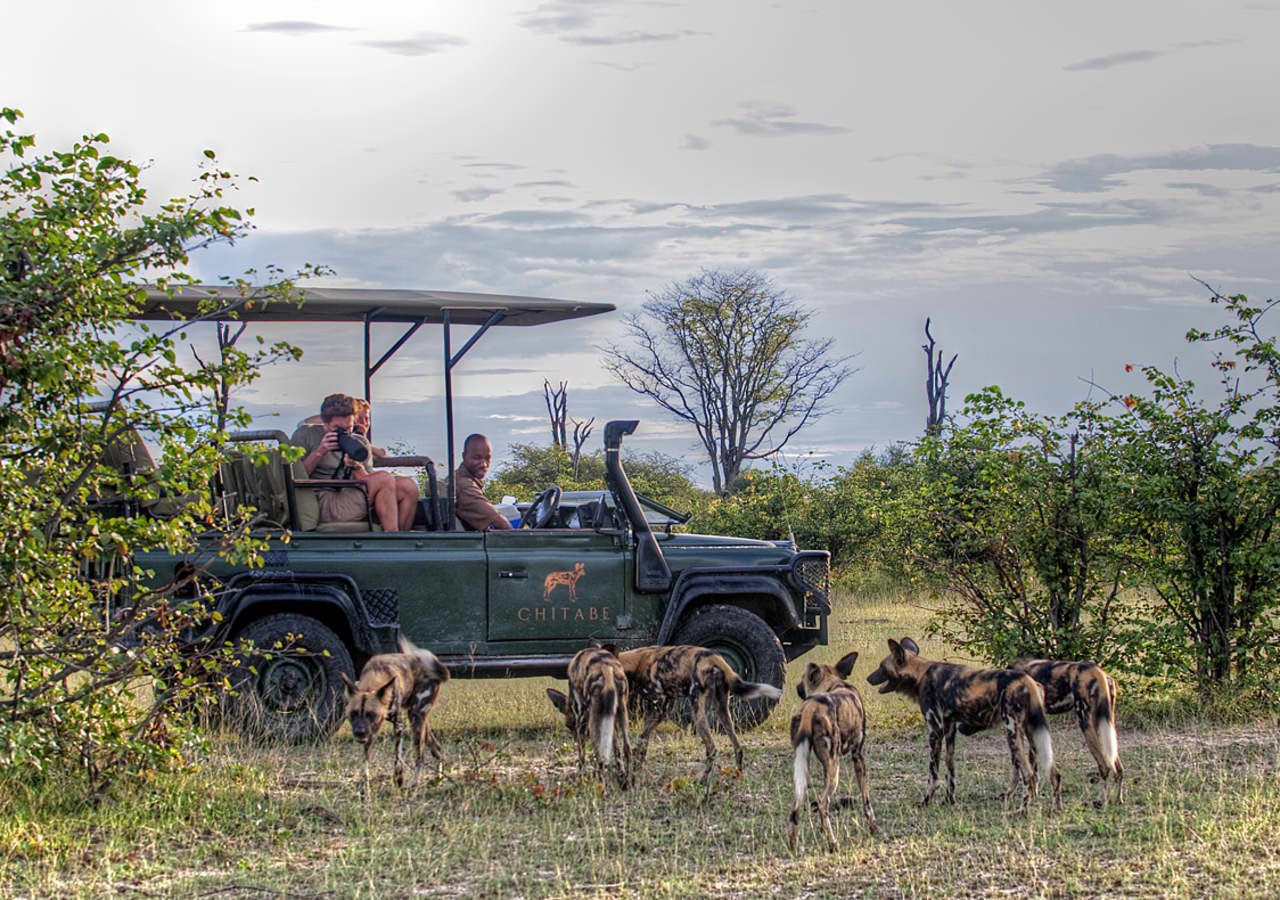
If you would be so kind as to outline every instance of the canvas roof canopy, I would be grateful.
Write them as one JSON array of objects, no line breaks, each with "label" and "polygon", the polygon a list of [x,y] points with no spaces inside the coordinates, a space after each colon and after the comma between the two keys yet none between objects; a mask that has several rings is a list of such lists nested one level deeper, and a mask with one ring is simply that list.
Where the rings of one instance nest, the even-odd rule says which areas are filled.
[{"label": "canvas roof canopy", "polygon": [[[552,299],[510,295],[421,290],[369,288],[304,288],[302,304],[281,300],[270,301],[256,298],[228,310],[227,314],[214,317],[260,322],[387,322],[437,324],[447,322],[459,325],[533,326],[595,315],[616,310],[613,304]],[[241,291],[231,286],[196,285],[180,287],[171,294],[150,288],[145,308],[134,317],[140,320],[160,320],[195,317],[201,313],[201,305],[216,301],[229,306],[241,298]],[[503,314],[494,322],[495,311]]]},{"label": "canvas roof canopy", "polygon": [[[372,378],[424,324],[442,324],[448,473],[448,502],[451,510],[454,499],[455,430],[452,379],[453,369],[473,345],[493,326],[533,326],[586,317],[616,310],[614,304],[491,294],[421,290],[369,288],[302,288],[302,300],[274,299],[227,285],[186,285],[167,291],[148,287],[146,305],[132,318],[145,321],[206,319],[269,323],[274,322],[355,323],[363,325],[364,396],[372,401]],[[376,361],[373,357],[371,328],[377,323],[399,323],[406,326],[404,332]],[[452,325],[477,326],[473,334],[456,350],[452,347]]]}]

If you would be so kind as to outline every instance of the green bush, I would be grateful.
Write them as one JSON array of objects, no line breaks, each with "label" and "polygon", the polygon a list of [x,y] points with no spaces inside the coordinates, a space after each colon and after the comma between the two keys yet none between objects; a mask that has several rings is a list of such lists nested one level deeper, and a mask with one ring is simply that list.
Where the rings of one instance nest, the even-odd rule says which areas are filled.
[{"label": "green bush", "polygon": [[[199,740],[191,717],[217,667],[179,654],[178,634],[205,614],[205,599],[186,580],[147,588],[150,575],[132,562],[137,553],[155,548],[184,553],[214,515],[206,489],[225,442],[221,389],[252,380],[263,362],[295,353],[285,345],[260,346],[250,353],[229,346],[219,359],[187,365],[179,354],[186,324],[124,328],[147,297],[138,283],[147,279],[163,287],[184,283],[178,272],[192,250],[245,233],[244,218],[222,200],[235,181],[209,158],[191,195],[159,203],[149,200],[137,165],[111,155],[106,135],[87,136],[64,152],[35,154],[35,138],[5,130],[0,139],[0,413],[0,553],[0,680],[0,771],[25,777],[52,770],[79,770],[91,796],[102,794],[114,780],[180,762]],[[132,445],[138,433],[154,435],[163,454],[153,472],[122,463],[121,448]],[[256,550],[241,521],[229,522],[224,555],[246,557]],[[246,425],[246,416],[231,409],[225,424]],[[13,126],[21,114],[5,108],[0,115]],[[277,298],[290,294],[287,282],[269,289]],[[262,296],[243,285],[242,303]],[[164,517],[137,514],[147,508],[168,513]]]}]

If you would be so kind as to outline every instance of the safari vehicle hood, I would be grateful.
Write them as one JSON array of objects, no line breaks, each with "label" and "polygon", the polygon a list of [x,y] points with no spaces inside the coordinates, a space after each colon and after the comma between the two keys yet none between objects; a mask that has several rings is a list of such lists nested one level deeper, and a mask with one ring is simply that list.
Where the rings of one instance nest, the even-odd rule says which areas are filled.
[{"label": "safari vehicle hood", "polygon": [[752,566],[790,565],[796,553],[788,546],[782,546],[770,541],[736,537],[693,534],[660,534],[655,535],[663,554],[673,571],[679,571],[689,567]]}]

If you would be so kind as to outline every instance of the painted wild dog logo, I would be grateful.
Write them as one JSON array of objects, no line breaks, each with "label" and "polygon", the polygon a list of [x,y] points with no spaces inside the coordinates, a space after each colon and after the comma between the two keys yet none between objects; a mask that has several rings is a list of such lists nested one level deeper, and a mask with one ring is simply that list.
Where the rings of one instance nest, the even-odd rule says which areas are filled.
[{"label": "painted wild dog logo", "polygon": [[550,572],[545,578],[543,600],[549,601],[552,593],[556,588],[563,585],[568,588],[570,599],[575,602],[577,601],[576,584],[585,573],[585,564],[577,561],[574,566],[573,570],[555,571]]}]

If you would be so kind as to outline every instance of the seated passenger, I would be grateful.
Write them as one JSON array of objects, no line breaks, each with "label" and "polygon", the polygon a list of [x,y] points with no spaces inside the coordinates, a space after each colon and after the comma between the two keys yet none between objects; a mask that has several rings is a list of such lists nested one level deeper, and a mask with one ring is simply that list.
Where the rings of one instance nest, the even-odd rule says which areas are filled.
[{"label": "seated passenger", "polygon": [[[401,521],[401,530],[409,530],[414,522],[412,512],[416,510],[420,495],[419,485],[415,479],[409,476],[393,475],[396,491],[398,507],[402,514]],[[369,401],[359,398],[353,400],[355,408],[355,420],[353,431],[367,439],[371,429],[371,405]],[[383,460],[391,457],[386,449],[370,445],[371,458],[370,468],[373,460]],[[410,512],[406,521],[403,514],[407,508]]]},{"label": "seated passenger", "polygon": [[491,462],[491,447],[487,438],[480,434],[471,434],[464,440],[462,462],[455,474],[456,516],[468,530],[479,531],[490,529],[512,529],[511,522],[488,501],[483,492],[483,481]]},{"label": "seated passenger", "polygon": [[366,520],[370,503],[383,530],[393,532],[408,528],[412,524],[417,498],[404,509],[400,507],[394,476],[386,472],[373,472],[363,463],[351,459],[339,449],[338,429],[351,430],[355,422],[354,398],[344,394],[331,394],[324,399],[320,412],[321,426],[302,424],[294,434],[291,442],[308,450],[302,461],[308,473],[318,479],[342,479],[353,478],[366,481],[368,486],[368,501],[364,492],[355,488],[337,488],[317,490],[321,522],[357,522]]}]

